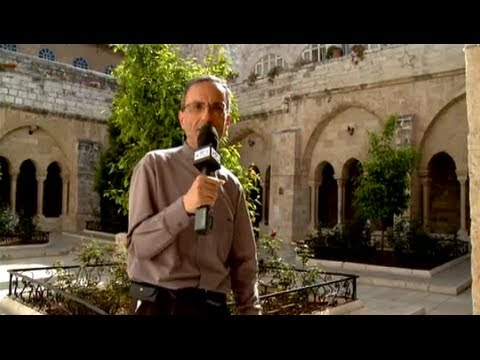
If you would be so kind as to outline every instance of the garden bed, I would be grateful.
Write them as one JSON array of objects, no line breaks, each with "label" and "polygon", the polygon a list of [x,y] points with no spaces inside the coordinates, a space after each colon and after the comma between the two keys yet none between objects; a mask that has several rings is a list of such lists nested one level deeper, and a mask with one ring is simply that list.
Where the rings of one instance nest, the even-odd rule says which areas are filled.
[{"label": "garden bed", "polygon": [[316,251],[314,259],[346,262],[357,263],[380,266],[404,268],[424,270],[430,270],[448,262],[460,256],[453,256],[431,257],[397,254],[392,251],[383,251],[379,250],[367,251],[359,251],[334,248],[323,248]]},{"label": "garden bed", "polygon": [[[10,270],[9,294],[10,298],[48,315],[118,315],[127,314],[130,303],[128,289],[117,286],[110,281],[115,273],[124,269],[119,269],[118,265],[108,264],[109,265],[66,266],[48,267]],[[342,305],[357,300],[356,285],[357,276],[343,273],[323,273],[314,284],[306,286],[293,286],[289,289],[283,291],[281,284],[275,284],[275,271],[267,280],[269,290],[260,286],[260,298],[264,315],[286,315],[309,314]],[[303,274],[307,274],[307,270],[299,269],[293,270],[298,277],[295,283],[299,284]],[[231,313],[236,314],[235,306],[230,302]]]}]

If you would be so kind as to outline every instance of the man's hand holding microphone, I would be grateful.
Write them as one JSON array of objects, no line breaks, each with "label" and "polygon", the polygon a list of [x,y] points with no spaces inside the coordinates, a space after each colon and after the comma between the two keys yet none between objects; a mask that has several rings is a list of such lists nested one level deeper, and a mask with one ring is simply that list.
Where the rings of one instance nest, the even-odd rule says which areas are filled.
[{"label": "man's hand holding microphone", "polygon": [[212,176],[215,172],[221,168],[220,156],[217,152],[217,148],[219,140],[218,134],[215,127],[207,124],[201,127],[198,134],[197,143],[198,148],[195,152],[193,161],[195,166],[202,174],[197,176],[188,191],[183,197],[183,204],[186,211],[190,214],[195,213],[195,230],[198,234],[205,235],[210,231],[213,225],[213,218],[210,209],[214,204],[217,199],[220,186],[225,183],[225,181]]},{"label": "man's hand holding microphone", "polygon": [[185,209],[188,214],[194,214],[199,207],[206,206],[213,206],[218,196],[219,189],[225,182],[224,180],[202,174],[197,176],[191,186],[187,192],[183,197],[183,204]]}]

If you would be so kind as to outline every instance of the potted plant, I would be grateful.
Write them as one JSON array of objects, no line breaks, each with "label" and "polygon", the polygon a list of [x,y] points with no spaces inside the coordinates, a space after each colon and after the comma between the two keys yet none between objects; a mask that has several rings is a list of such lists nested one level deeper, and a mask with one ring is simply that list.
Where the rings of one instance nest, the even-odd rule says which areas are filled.
[{"label": "potted plant", "polygon": [[329,46],[327,50],[326,57],[328,59],[334,58],[338,58],[342,56],[343,55],[343,51],[341,47],[334,45],[330,46]]},{"label": "potted plant", "polygon": [[364,56],[365,46],[364,46],[360,44],[356,44],[351,47],[351,52],[352,62],[356,65],[361,60],[363,60]]},{"label": "potted plant", "polygon": [[258,77],[258,74],[253,71],[249,74],[249,75],[247,79],[247,83],[249,86],[253,86]]},{"label": "potted plant", "polygon": [[268,81],[273,83],[275,77],[279,75],[282,71],[282,67],[280,66],[275,66],[271,68],[267,75],[268,77]]}]

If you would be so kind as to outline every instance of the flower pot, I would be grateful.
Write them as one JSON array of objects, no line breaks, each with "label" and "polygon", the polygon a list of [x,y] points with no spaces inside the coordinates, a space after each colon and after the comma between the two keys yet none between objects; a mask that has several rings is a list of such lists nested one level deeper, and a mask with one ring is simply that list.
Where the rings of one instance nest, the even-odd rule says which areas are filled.
[{"label": "flower pot", "polygon": [[342,55],[343,54],[342,49],[338,48],[336,48],[332,50],[332,57],[335,58],[340,58]]}]

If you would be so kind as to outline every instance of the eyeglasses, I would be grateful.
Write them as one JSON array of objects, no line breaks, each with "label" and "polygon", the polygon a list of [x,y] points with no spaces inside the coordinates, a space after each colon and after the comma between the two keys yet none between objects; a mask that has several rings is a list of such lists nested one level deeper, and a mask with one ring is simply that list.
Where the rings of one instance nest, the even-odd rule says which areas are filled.
[{"label": "eyeglasses", "polygon": [[203,113],[207,108],[207,107],[216,115],[225,115],[226,110],[226,106],[224,103],[220,102],[216,102],[209,104],[202,102],[195,101],[185,105],[182,110],[182,111],[187,110],[190,112],[197,114]]}]

